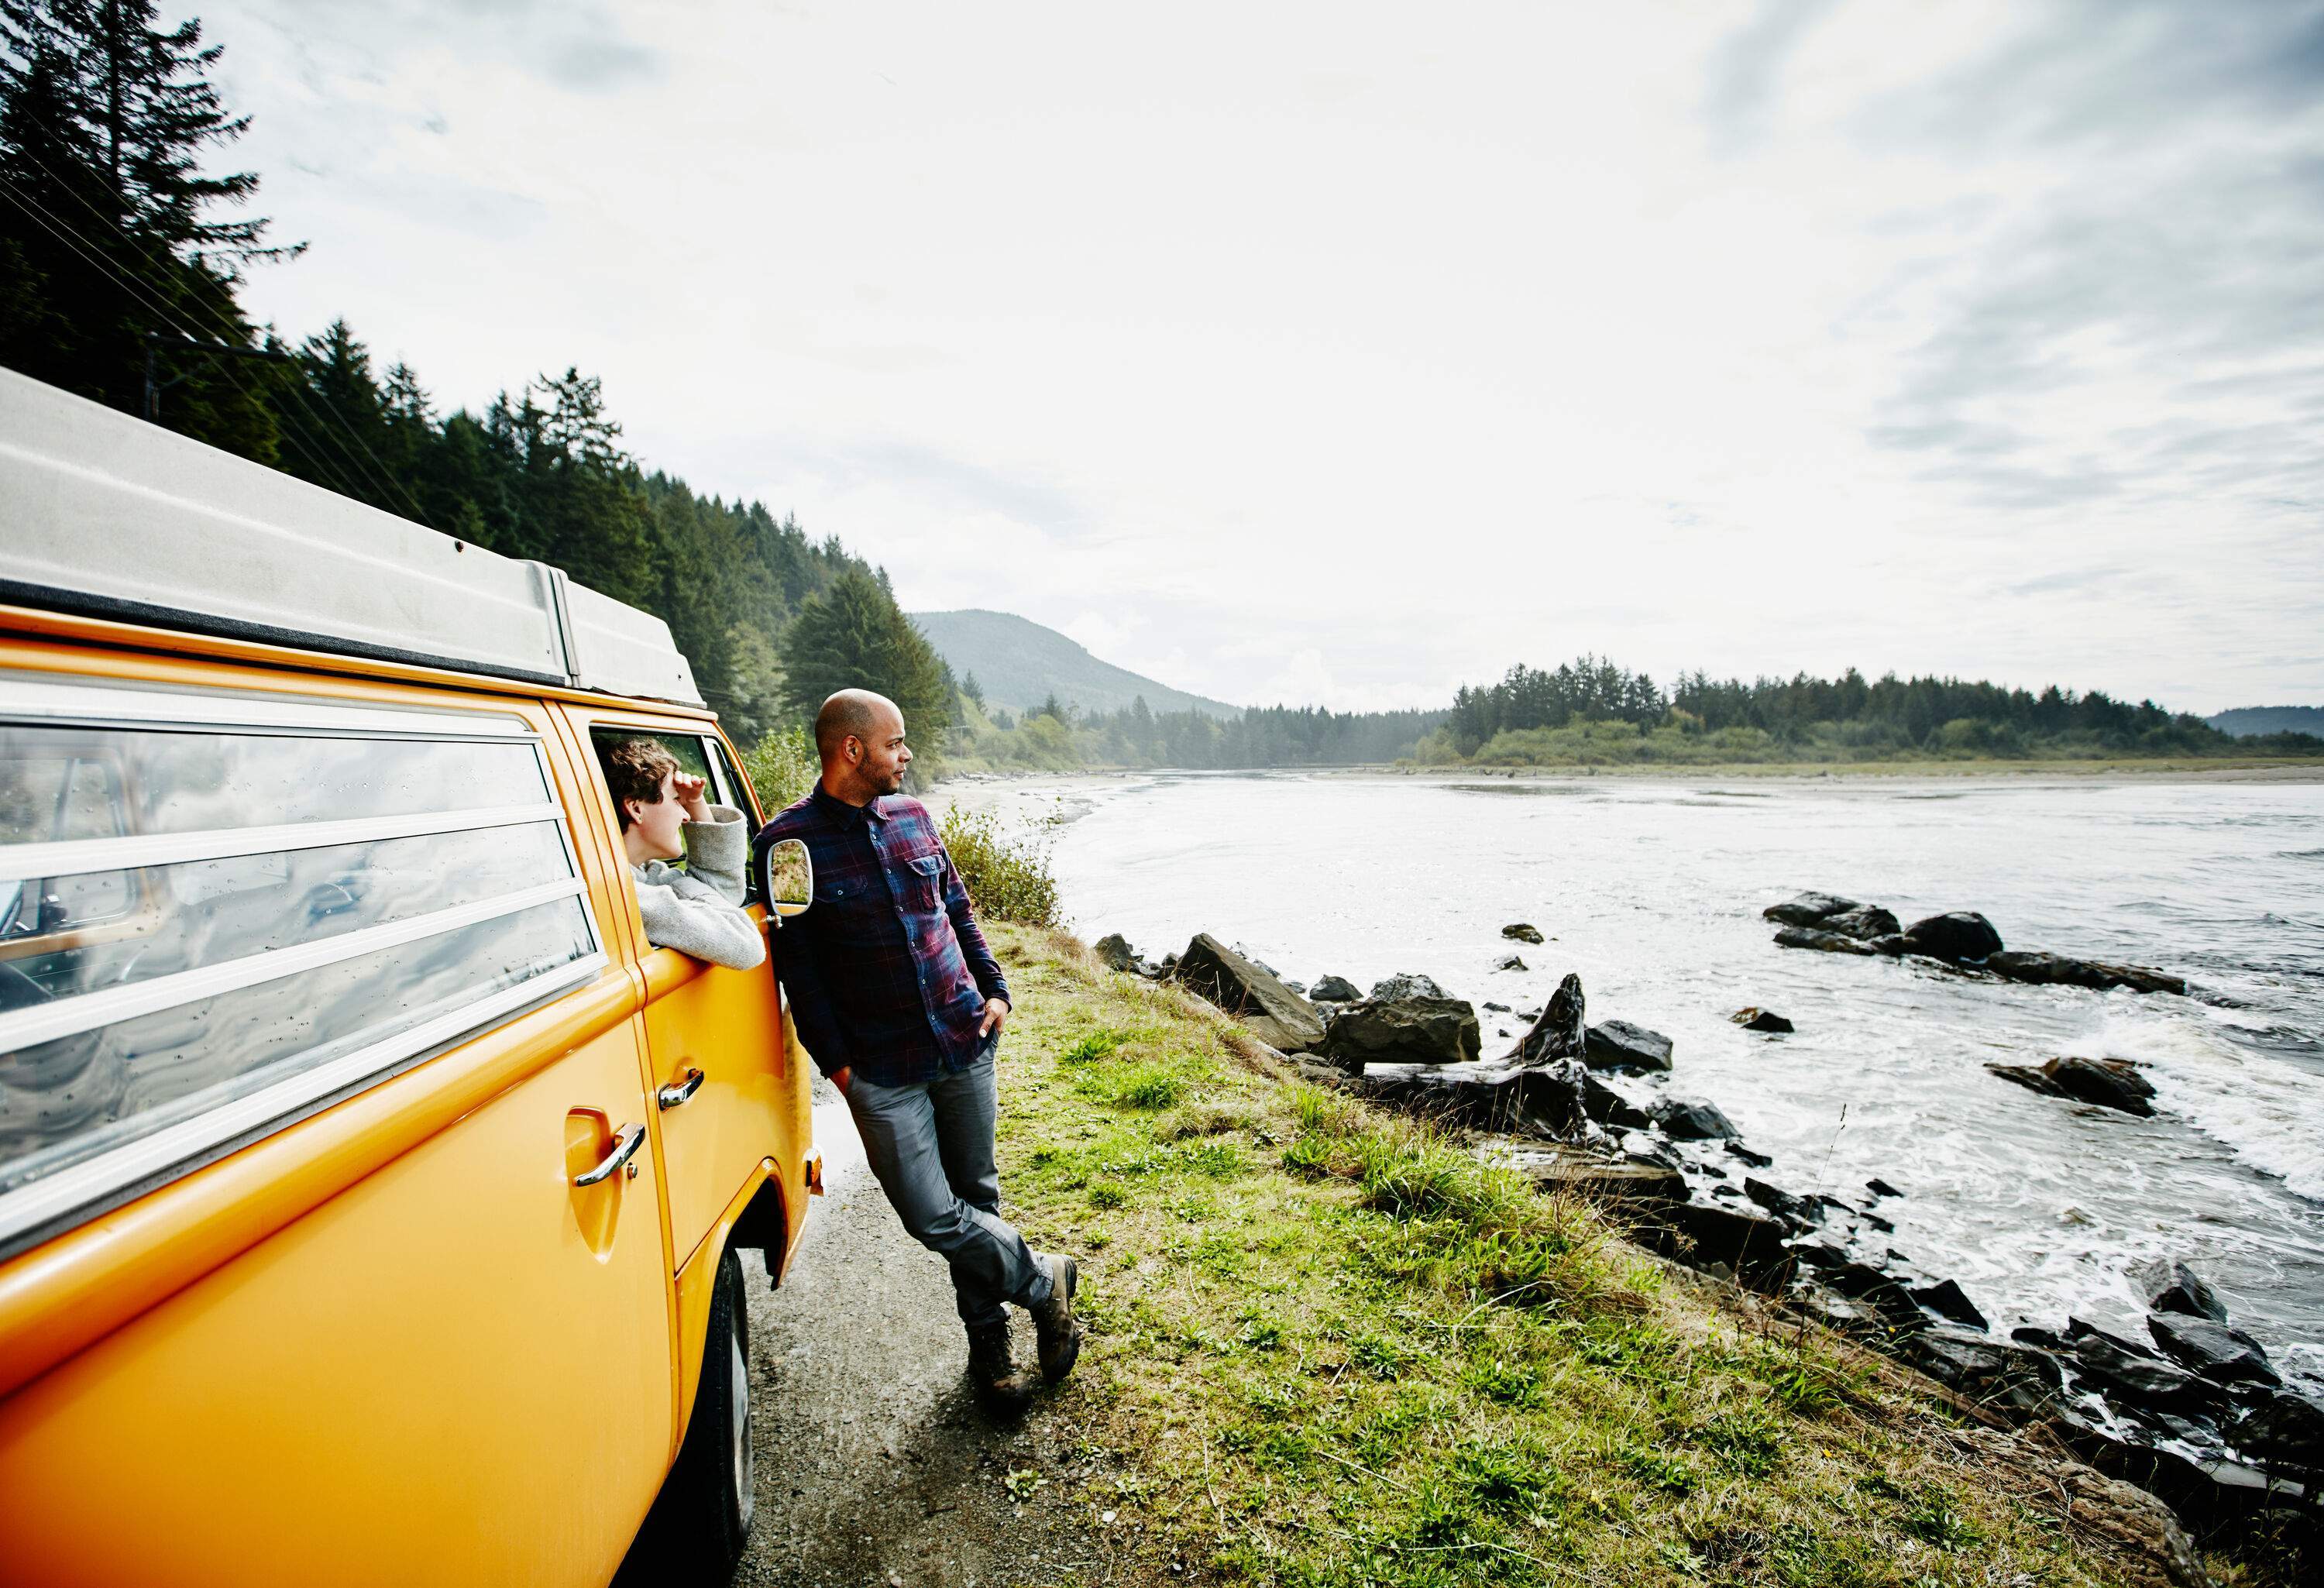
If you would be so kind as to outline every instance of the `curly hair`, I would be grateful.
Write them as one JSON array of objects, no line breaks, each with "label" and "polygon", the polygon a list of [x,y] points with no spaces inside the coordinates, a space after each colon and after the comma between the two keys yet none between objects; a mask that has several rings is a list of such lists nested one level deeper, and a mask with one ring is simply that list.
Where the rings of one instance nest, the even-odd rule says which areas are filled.
[{"label": "curly hair", "polygon": [[678,770],[678,762],[660,743],[647,737],[627,739],[606,749],[601,757],[622,830],[625,831],[633,824],[625,805],[630,799],[650,804],[660,801],[663,779]]}]

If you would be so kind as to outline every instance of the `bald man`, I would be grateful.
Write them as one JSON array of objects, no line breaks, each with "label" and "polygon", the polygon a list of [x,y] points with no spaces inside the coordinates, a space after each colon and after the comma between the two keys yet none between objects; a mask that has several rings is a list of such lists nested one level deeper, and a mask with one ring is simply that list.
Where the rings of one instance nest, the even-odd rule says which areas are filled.
[{"label": "bald man", "polygon": [[1008,987],[973,915],[970,898],[923,805],[899,793],[910,755],[901,711],[883,695],[847,689],[827,698],[815,722],[822,772],[816,788],[763,827],[753,847],[761,876],[772,845],[793,838],[804,841],[814,866],[814,904],[776,933],[773,960],[804,1046],[844,1096],[872,1168],[908,1232],[947,1260],[967,1337],[969,1374],[988,1398],[1013,1402],[1032,1388],[1013,1361],[1006,1303],[1025,1306],[1036,1323],[1040,1372],[1053,1381],[1072,1370],[1083,1332],[1072,1308],[1078,1266],[1071,1256],[1037,1254],[1001,1215],[995,1150],[995,1048],[1010,1011]]}]

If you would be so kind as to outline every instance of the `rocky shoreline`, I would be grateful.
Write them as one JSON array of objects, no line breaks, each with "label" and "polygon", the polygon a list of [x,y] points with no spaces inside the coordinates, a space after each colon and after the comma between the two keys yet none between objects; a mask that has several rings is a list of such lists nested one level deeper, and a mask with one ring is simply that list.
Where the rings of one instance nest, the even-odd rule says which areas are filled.
[{"label": "rocky shoreline", "polygon": [[[1149,964],[1117,934],[1094,947],[1113,970],[1179,983],[1233,1016],[1305,1077],[1464,1131],[1478,1150],[1527,1175],[1542,1188],[1608,1204],[1648,1246],[1892,1353],[1951,1390],[1967,1413],[1992,1424],[2041,1424],[2094,1468],[2154,1491],[2200,1531],[2285,1510],[2315,1525],[2324,1470],[2324,1399],[2286,1381],[2192,1269],[2167,1259],[2132,1274],[2146,1305],[2148,1341],[2126,1338],[2079,1318],[1997,1334],[1958,1281],[1923,1270],[1888,1242],[1895,1227],[1879,1208],[1904,1192],[1875,1177],[1851,1199],[1809,1188],[1747,1141],[1714,1103],[1678,1089],[1672,1041],[1624,1020],[1589,1023],[1581,978],[1569,974],[1540,1011],[1482,1005],[1530,1022],[1511,1049],[1485,1058],[1478,1007],[1420,975],[1391,976],[1365,992],[1335,975],[1305,987],[1210,934],[1198,934],[1183,952]],[[1930,959],[1960,974],[2184,995],[2185,983],[2161,971],[2008,951],[1984,916],[1960,911],[1901,927],[1886,909],[1812,893],[1767,909],[1786,946]],[[2001,1078],[2058,1097],[2144,1113],[2153,1090],[2126,1062],[2065,1056],[2038,1066],[1988,1066]],[[1776,1042],[1793,1023],[1774,1011],[1746,1007],[1729,1018]],[[1540,946],[1542,934],[1521,921],[1503,929],[1515,945]],[[1851,948],[1784,938],[1794,931],[1842,938]]]}]

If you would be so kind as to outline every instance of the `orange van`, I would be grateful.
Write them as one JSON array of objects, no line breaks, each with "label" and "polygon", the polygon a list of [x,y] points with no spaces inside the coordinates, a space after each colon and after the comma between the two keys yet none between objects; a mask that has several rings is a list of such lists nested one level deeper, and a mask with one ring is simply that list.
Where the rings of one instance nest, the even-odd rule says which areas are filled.
[{"label": "orange van", "polygon": [[806,1075],[769,973],[725,970],[648,946],[595,747],[606,735],[651,734],[754,822],[763,813],[663,623],[534,565],[502,558],[0,371],[0,1583],[75,1585],[605,1584],[628,1558],[639,1581],[724,1581],[742,1550],[752,1501],[743,1251],[781,1282],[818,1181]]}]

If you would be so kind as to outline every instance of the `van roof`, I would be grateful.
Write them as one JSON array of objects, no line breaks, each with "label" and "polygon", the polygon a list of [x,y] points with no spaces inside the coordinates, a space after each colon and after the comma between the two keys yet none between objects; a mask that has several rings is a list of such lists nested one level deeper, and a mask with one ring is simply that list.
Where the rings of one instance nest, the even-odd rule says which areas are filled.
[{"label": "van roof", "polygon": [[546,563],[506,558],[14,373],[0,369],[0,601],[171,628],[702,706],[690,668],[664,620],[584,586]]}]

